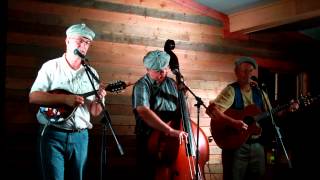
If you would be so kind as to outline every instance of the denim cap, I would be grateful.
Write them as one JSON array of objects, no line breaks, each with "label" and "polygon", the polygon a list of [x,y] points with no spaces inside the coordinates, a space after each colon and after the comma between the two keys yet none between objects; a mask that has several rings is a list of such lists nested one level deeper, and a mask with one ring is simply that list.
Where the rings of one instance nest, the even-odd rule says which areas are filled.
[{"label": "denim cap", "polygon": [[250,57],[245,57],[246,56],[242,57],[239,57],[237,60],[236,58],[235,65],[237,68],[240,64],[245,63],[251,63],[249,64],[253,65],[254,69],[257,69],[258,65],[257,66],[256,60]]},{"label": "denim cap", "polygon": [[95,36],[95,34],[90,28],[86,26],[87,25],[83,23],[81,24],[75,24],[69,27],[66,31],[66,33],[67,37],[71,36],[76,35],[82,36],[91,40],[93,40]]},{"label": "denim cap", "polygon": [[170,55],[163,51],[157,50],[153,51],[151,51],[147,53],[144,57],[143,61],[144,65],[147,69],[158,70],[156,71],[162,70],[168,66],[170,61]]}]

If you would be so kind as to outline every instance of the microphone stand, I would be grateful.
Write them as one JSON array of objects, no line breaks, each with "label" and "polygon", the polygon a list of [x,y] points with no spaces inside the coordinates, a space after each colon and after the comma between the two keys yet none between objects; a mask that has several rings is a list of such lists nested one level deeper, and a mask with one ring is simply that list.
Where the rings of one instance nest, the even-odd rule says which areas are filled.
[{"label": "microphone stand", "polygon": [[177,85],[178,83],[178,89],[181,90],[186,90],[190,92],[193,95],[197,102],[195,105],[197,108],[197,130],[196,147],[196,180],[198,180],[199,174],[199,153],[199,132],[200,126],[199,128],[200,111],[200,107],[201,105],[205,107],[205,109],[207,109],[206,105],[205,105],[200,97],[196,96],[192,90],[186,85],[185,84],[183,80],[183,77],[178,69],[175,69],[171,72],[176,75]]},{"label": "microphone stand", "polygon": [[102,101],[102,100],[95,89],[95,87],[93,83],[92,78],[98,83],[100,83],[99,79],[97,77],[92,71],[86,63],[85,60],[88,60],[84,57],[81,57],[81,64],[84,66],[85,70],[86,73],[91,84],[93,89],[95,90],[95,95],[98,100],[97,102],[98,102],[103,109],[103,117],[101,120],[102,125],[103,123],[102,136],[101,150],[100,169],[100,180],[104,179],[103,169],[106,167],[107,163],[106,156],[107,158],[107,151],[106,134],[107,126],[109,127],[117,145],[117,146],[121,156],[122,155],[124,154],[122,147],[119,142],[115,134],[111,124],[111,119],[109,114]]},{"label": "microphone stand", "polygon": [[[282,139],[282,136],[280,132],[280,129],[275,122],[272,111],[272,108],[268,105],[270,104],[266,103],[267,105],[267,110],[270,116],[271,122],[272,122],[272,126],[273,126],[276,133],[276,141],[277,147],[279,147],[279,143],[280,144],[282,148],[288,162],[288,165],[291,170],[292,166],[291,161],[288,155]],[[257,86],[256,86],[260,92],[264,100],[264,102],[268,102],[267,101],[265,94],[263,92],[262,87],[261,89],[258,83]],[[267,90],[266,88],[266,92],[267,94]]]}]

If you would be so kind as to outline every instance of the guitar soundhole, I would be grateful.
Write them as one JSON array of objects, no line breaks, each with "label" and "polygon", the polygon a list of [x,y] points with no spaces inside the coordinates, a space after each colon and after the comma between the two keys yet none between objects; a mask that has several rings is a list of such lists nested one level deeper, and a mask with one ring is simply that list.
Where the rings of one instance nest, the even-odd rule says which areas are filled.
[{"label": "guitar soundhole", "polygon": [[254,121],[253,117],[247,116],[242,120],[246,123],[246,124],[251,125]]}]

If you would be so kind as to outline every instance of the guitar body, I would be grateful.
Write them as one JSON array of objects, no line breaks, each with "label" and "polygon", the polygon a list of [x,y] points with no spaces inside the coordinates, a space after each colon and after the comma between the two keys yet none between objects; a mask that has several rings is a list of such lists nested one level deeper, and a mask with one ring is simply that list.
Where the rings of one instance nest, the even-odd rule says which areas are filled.
[{"label": "guitar body", "polygon": [[262,129],[258,126],[256,121],[253,116],[260,115],[261,111],[257,106],[253,105],[249,105],[243,110],[239,110],[229,109],[224,113],[227,115],[235,119],[242,119],[247,125],[248,123],[248,129],[246,130],[241,131],[227,125],[223,122],[225,120],[219,119],[211,119],[211,123],[210,124],[212,137],[213,137],[216,143],[220,148],[225,149],[236,149],[238,148],[247,141],[250,136],[255,134],[257,135],[261,133]]},{"label": "guitar body", "polygon": [[[212,136],[219,147],[225,149],[235,149],[239,148],[242,144],[246,142],[251,135],[256,135],[261,134],[262,129],[256,124],[261,120],[270,117],[270,115],[280,111],[284,109],[291,107],[292,102],[278,106],[272,109],[268,112],[263,112],[255,105],[250,105],[244,108],[244,110],[240,110],[228,109],[225,114],[235,119],[240,119],[244,121],[248,126],[247,130],[240,131],[233,128],[225,124],[223,119],[215,118],[217,119],[212,118],[210,123],[211,131]],[[298,98],[296,103],[305,107],[316,101],[320,99],[320,95],[312,97],[305,97],[303,96]],[[294,106],[293,111],[297,110]]]}]

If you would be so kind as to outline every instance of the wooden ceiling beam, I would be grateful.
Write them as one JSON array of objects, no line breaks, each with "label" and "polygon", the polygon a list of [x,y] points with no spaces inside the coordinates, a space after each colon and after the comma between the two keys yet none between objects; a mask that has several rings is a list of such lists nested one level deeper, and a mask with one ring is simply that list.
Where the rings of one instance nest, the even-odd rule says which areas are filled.
[{"label": "wooden ceiling beam", "polygon": [[259,31],[278,26],[296,22],[309,19],[311,18],[320,17],[320,1],[308,0],[283,0],[270,4],[257,7],[246,10],[229,15],[230,31],[232,33],[239,32],[243,33],[247,33]]},{"label": "wooden ceiling beam", "polygon": [[223,21],[224,25],[226,20],[227,22],[228,20],[228,16],[225,14],[208,7],[201,4],[197,2],[195,1],[197,0],[170,0],[178,4],[183,6],[184,7],[188,8],[200,13],[201,14],[217,19]]}]

